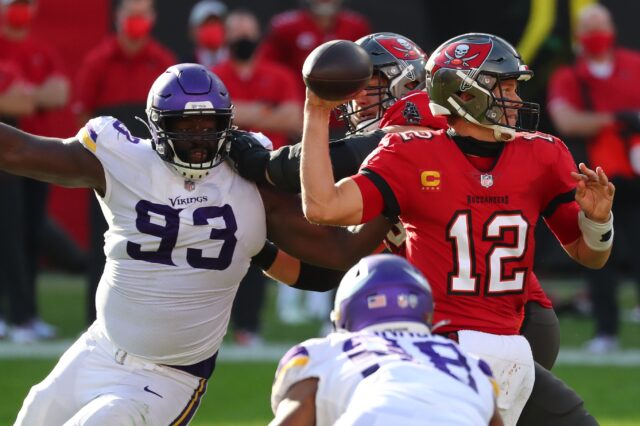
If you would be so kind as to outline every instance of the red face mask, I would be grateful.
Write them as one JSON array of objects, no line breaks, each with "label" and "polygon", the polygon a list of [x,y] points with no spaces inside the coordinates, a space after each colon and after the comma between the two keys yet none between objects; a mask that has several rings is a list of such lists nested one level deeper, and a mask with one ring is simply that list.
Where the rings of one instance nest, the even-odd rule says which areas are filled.
[{"label": "red face mask", "polygon": [[598,56],[610,50],[614,43],[615,37],[614,32],[602,31],[597,31],[595,32],[588,33],[579,37],[579,42],[587,55]]},{"label": "red face mask", "polygon": [[130,16],[125,19],[123,25],[123,30],[127,37],[133,40],[139,40],[144,38],[149,35],[153,25],[153,20],[144,16],[134,15],[135,16]]},{"label": "red face mask", "polygon": [[213,22],[202,25],[198,28],[196,33],[198,44],[203,46],[211,50],[216,50],[221,47],[224,42],[225,33],[223,25],[219,22]]},{"label": "red face mask", "polygon": [[8,6],[5,11],[5,18],[8,25],[15,28],[23,28],[27,27],[31,23],[33,15],[33,9],[30,4],[20,3],[13,3]]}]

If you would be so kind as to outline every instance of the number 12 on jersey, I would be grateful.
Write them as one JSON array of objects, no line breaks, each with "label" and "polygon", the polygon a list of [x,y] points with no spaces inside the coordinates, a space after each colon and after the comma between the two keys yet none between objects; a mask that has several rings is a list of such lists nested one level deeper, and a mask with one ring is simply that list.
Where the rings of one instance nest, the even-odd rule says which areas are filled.
[{"label": "number 12 on jersey", "polygon": [[[485,294],[493,295],[513,293],[520,293],[524,290],[525,279],[528,272],[527,267],[513,268],[510,274],[505,273],[505,264],[511,262],[519,262],[523,260],[528,243],[528,235],[529,225],[520,211],[503,212],[495,212],[485,223],[483,227],[482,240],[492,242],[491,248],[486,252],[486,283]],[[481,277],[477,272],[472,227],[472,217],[471,210],[457,211],[447,227],[447,240],[452,243],[453,263],[453,270],[449,273],[448,280],[449,293],[457,294],[479,294]],[[505,242],[505,233],[510,230],[514,232],[515,238],[513,243]]]}]

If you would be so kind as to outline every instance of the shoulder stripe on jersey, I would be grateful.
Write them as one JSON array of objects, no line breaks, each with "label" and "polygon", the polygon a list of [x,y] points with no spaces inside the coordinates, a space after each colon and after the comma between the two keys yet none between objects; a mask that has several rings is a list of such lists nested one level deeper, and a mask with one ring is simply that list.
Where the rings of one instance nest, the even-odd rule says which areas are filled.
[{"label": "shoulder stripe on jersey", "polygon": [[[93,130],[89,129],[88,130],[86,126],[82,131],[81,134],[81,141],[88,149],[94,153],[96,152],[96,145],[95,140],[97,136]],[[92,137],[91,133],[93,133],[93,139]]]},{"label": "shoulder stripe on jersey", "polygon": [[292,358],[285,364],[280,367],[277,372],[274,383],[273,388],[279,388],[283,379],[285,375],[288,370],[294,367],[302,367],[308,364],[309,360],[309,356],[300,354],[301,355],[295,356]]},{"label": "shoulder stripe on jersey", "polygon": [[500,388],[498,383],[497,382],[493,377],[489,377],[489,380],[492,386],[493,391],[494,395],[494,398],[498,398],[500,392]]},{"label": "shoulder stripe on jersey", "polygon": [[395,222],[400,213],[400,207],[393,191],[383,177],[369,169],[365,168],[361,170],[361,174],[369,178],[381,193],[384,205],[382,214],[388,219]]},{"label": "shoulder stripe on jersey", "polygon": [[286,371],[294,367],[301,367],[307,365],[309,361],[309,356],[301,354],[292,358],[285,364],[280,368],[279,376],[285,375]]},{"label": "shoulder stripe on jersey", "polygon": [[542,212],[542,217],[548,218],[553,215],[553,214],[561,204],[567,203],[571,202],[575,200],[575,189],[574,189],[567,192],[560,194],[553,198]]},{"label": "shoulder stripe on jersey", "polygon": [[308,351],[304,346],[300,345],[296,345],[287,351],[280,361],[278,366],[278,370],[288,363],[292,359],[302,355],[307,356],[309,355]]},{"label": "shoulder stripe on jersey", "polygon": [[98,137],[97,133],[92,127],[88,126],[87,127],[89,134],[89,135],[93,141],[97,141],[97,137]]}]

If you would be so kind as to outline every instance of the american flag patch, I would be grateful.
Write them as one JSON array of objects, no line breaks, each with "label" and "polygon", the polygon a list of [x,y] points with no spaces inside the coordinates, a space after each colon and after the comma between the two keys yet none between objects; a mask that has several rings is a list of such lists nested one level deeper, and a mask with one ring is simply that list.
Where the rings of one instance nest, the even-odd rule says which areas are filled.
[{"label": "american flag patch", "polygon": [[369,309],[373,309],[386,307],[387,305],[386,295],[382,294],[378,294],[380,295],[375,295],[369,296],[367,300],[367,304]]}]

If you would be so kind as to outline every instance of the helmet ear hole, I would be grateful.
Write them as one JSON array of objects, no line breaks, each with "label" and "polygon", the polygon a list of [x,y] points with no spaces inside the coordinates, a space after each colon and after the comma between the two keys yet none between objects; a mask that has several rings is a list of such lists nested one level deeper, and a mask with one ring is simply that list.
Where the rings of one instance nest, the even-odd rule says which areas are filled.
[{"label": "helmet ear hole", "polygon": [[463,101],[466,102],[472,101],[475,97],[472,93],[465,91],[466,92],[460,91],[455,94]]},{"label": "helmet ear hole", "polygon": [[407,83],[403,86],[409,91],[411,91],[417,88],[420,84],[418,81],[412,81]]}]

